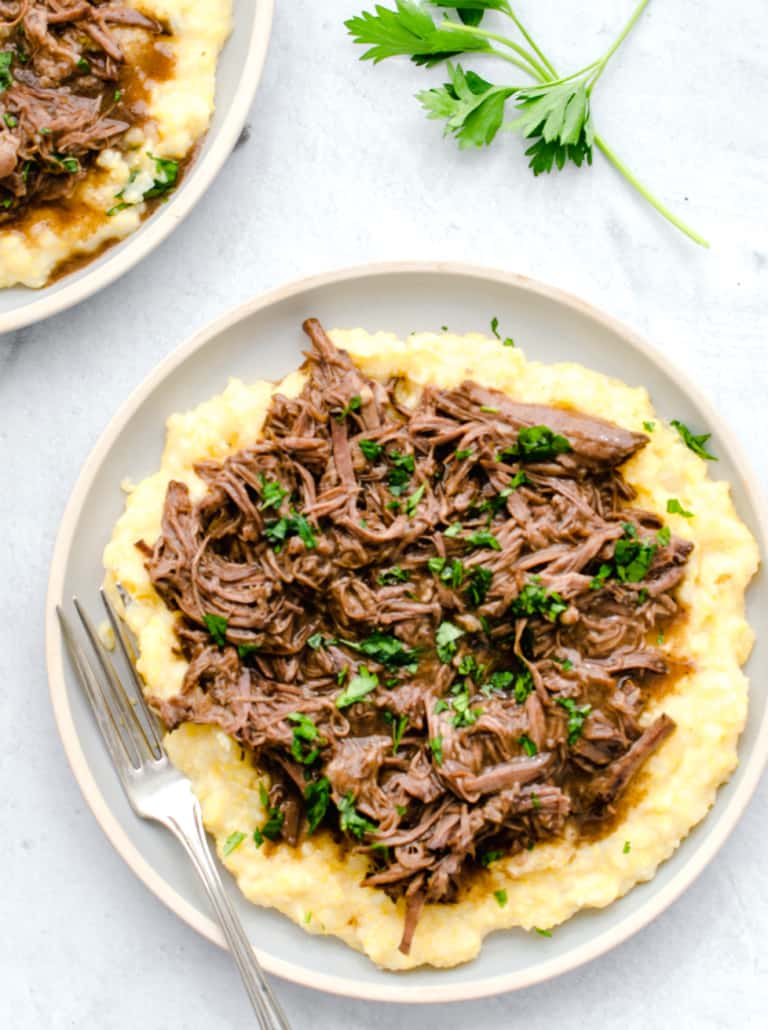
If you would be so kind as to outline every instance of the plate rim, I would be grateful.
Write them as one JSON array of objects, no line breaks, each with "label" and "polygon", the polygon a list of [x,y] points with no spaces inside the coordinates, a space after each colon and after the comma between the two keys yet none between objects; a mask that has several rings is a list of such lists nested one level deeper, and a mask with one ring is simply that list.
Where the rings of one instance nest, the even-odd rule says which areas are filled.
[{"label": "plate rim", "polygon": [[[193,161],[189,177],[175,193],[172,204],[151,216],[126,238],[127,244],[124,250],[98,268],[45,297],[46,285],[38,290],[21,286],[12,288],[28,289],[30,295],[43,294],[38,298],[0,315],[0,334],[18,330],[41,322],[78,304],[111,284],[134,267],[154,250],[187,218],[216,178],[232,152],[243,130],[263,73],[272,32],[275,0],[258,0],[257,6],[242,74],[238,81],[233,100],[225,114],[214,145],[200,160]],[[210,126],[203,138],[210,132]]]},{"label": "plate rim", "polygon": [[[126,398],[104,428],[83,465],[63,513],[54,548],[46,598],[45,647],[50,696],[57,728],[73,775],[99,825],[121,858],[164,905],[210,941],[224,948],[224,939],[216,923],[184,899],[142,856],[111,811],[82,752],[67,697],[63,651],[54,607],[62,601],[64,569],[82,508],[83,499],[119,433],[155,387],[198,350],[227,329],[259,311],[311,290],[357,280],[413,274],[449,275],[481,279],[533,293],[583,315],[612,332],[660,368],[700,408],[741,471],[748,500],[756,519],[755,531],[761,559],[768,546],[768,507],[756,474],[735,433],[696,384],[637,331],[583,299],[556,286],[520,274],[463,262],[411,260],[369,263],[344,267],[295,280],[254,297],[219,316],[175,347]],[[768,760],[768,709],[767,705],[751,753],[742,766],[742,780],[726,803],[712,834],[698,846],[677,874],[627,918],[564,956],[554,957],[527,969],[464,983],[409,987],[406,973],[393,973],[392,983],[361,983],[351,978],[312,971],[254,948],[266,971],[308,988],[361,1000],[424,1004],[473,1000],[532,986],[580,967],[629,939],[669,907],[698,877],[730,835],[747,806]]]}]

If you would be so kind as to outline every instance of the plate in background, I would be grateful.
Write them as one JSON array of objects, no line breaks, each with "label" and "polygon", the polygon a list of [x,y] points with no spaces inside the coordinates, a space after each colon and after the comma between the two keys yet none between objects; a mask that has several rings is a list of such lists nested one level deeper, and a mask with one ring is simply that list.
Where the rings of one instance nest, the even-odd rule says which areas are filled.
[{"label": "plate in background", "polygon": [[201,198],[229,156],[242,131],[258,86],[266,57],[275,0],[233,0],[233,28],[218,60],[214,115],[200,150],[183,177],[181,184],[168,201],[151,214],[134,233],[106,249],[104,253],[78,270],[43,288],[12,287],[0,290],[0,334],[35,323],[75,305],[111,283],[130,269],[154,249],[179,225]]},{"label": "plate in background", "polygon": [[[574,297],[519,276],[451,264],[406,263],[340,271],[293,284],[253,300],[213,323],[171,354],[130,397],[109,424],[83,468],[64,515],[53,557],[46,614],[48,671],[55,714],[68,759],[86,799],[111,842],[134,871],[167,906],[212,941],[223,943],[186,857],[167,831],[135,817],[127,804],[69,666],[64,661],[54,606],[77,593],[94,612],[102,576],[101,552],[124,505],[119,483],[126,476],[137,481],[159,468],[168,414],[192,407],[224,388],[229,377],[277,379],[298,366],[306,341],[300,325],[307,316],[316,316],[328,327],[387,329],[401,334],[448,325],[452,332],[486,331],[494,315],[531,358],[543,361],[574,360],[632,384],[646,386],[660,415],[711,431],[719,462],[708,469],[713,477],[730,480],[737,510],[757,539],[762,555],[768,550],[768,530],[756,480],[740,447],[720,417],[677,370],[632,331]],[[619,944],[664,910],[701,872],[731,831],[754,790],[768,754],[768,580],[761,571],[748,592],[748,616],[758,638],[747,668],[752,680],[748,721],[740,742],[740,765],[713,808],[650,882],[639,885],[604,910],[584,910],[559,927],[550,940],[517,929],[492,933],[475,960],[450,970],[422,969],[405,973],[385,972],[335,938],[310,935],[278,913],[249,904],[224,872],[231,897],[267,970],[310,987],[359,998],[400,1002],[439,1002],[469,999],[520,988],[568,971]]]}]

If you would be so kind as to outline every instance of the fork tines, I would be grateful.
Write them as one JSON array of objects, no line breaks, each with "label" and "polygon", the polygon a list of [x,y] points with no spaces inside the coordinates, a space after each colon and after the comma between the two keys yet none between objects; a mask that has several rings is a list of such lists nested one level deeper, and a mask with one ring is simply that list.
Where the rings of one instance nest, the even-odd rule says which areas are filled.
[{"label": "fork tines", "polygon": [[73,597],[73,605],[99,664],[96,668],[77,639],[70,622],[59,606],[56,610],[66,645],[82,687],[93,711],[99,728],[116,768],[124,779],[132,771],[138,772],[149,762],[157,763],[165,761],[165,754],[157,724],[144,698],[141,678],[136,667],[136,653],[127,631],[103,590],[101,597],[118,646],[125,658],[131,677],[130,688],[123,683],[107,650],[90,618],[77,598]]}]

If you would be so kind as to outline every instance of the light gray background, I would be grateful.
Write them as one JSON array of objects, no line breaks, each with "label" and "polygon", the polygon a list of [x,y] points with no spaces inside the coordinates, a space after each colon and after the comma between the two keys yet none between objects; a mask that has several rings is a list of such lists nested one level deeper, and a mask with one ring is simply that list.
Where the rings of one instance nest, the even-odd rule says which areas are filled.
[{"label": "light gray background", "polygon": [[[0,340],[1,577],[0,618],[0,1025],[6,1028],[207,1029],[253,1025],[229,958],[165,911],[113,852],[79,794],[58,742],[47,696],[42,629],[47,568],[60,515],[82,462],[117,405],[174,345],[214,316],[258,292],[304,274],[374,259],[437,258],[468,260],[526,273],[580,294],[641,330],[689,372],[733,424],[767,485],[768,375],[765,329],[768,246],[765,177],[768,13],[763,0],[741,0],[732,14],[717,0],[668,4],[656,0],[601,82],[594,107],[601,131],[644,179],[713,241],[709,252],[694,247],[654,215],[597,155],[594,169],[534,180],[524,167],[519,140],[507,136],[486,153],[459,153],[421,114],[411,94],[442,73],[425,73],[405,63],[360,65],[340,22],[360,9],[361,0],[281,0],[264,81],[250,120],[250,132],[194,215],[147,262],[79,309]],[[527,1030],[586,1022],[594,1028],[763,1026],[768,989],[767,783],[763,783],[750,810],[714,864],[672,909],[627,944],[582,970],[528,991],[468,1005],[417,1010],[349,1002],[276,983],[295,1028],[523,1027]],[[521,13],[560,66],[578,67],[603,51],[632,7],[631,0],[520,0]]]}]

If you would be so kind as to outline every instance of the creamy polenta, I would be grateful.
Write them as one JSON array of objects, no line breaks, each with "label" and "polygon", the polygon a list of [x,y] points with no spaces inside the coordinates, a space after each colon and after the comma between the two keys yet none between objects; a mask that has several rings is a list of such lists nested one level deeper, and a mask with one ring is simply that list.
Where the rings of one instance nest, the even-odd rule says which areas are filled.
[{"label": "creamy polenta", "polygon": [[[746,718],[748,682],[741,669],[754,639],[744,616],[744,592],[758,565],[757,545],[733,508],[728,484],[710,480],[705,462],[685,447],[678,434],[655,415],[647,392],[572,363],[548,365],[526,360],[523,352],[478,335],[414,334],[402,341],[390,334],[355,330],[330,333],[335,344],[347,350],[364,373],[375,378],[402,377],[403,400],[414,402],[425,383],[452,387],[467,379],[507,392],[514,399],[574,408],[640,432],[651,423],[650,442],[622,469],[643,507],[661,514],[675,533],[696,543],[679,596],[688,614],[662,646],[669,654],[687,659],[690,668],[644,710],[644,726],[666,711],[678,727],[639,771],[631,802],[608,833],[595,841],[579,837],[574,827],[559,840],[497,862],[469,885],[457,904],[426,905],[409,956],[399,952],[405,904],[359,883],[368,869],[366,856],[348,853],[323,831],[295,847],[267,842],[257,849],[250,834],[265,818],[258,788],[262,777],[235,741],[213,727],[184,725],[166,738],[172,761],[190,777],[221,858],[251,902],[277,908],[310,933],[336,935],[386,969],[405,969],[420,965],[452,966],[475,957],[487,932],[507,927],[550,929],[583,908],[606,906],[639,882],[648,880],[713,804],[717,790],[737,765],[737,742]],[[232,380],[223,393],[189,412],[171,415],[160,471],[134,486],[126,481],[127,506],[104,553],[108,589],[120,581],[133,599],[125,615],[140,644],[140,667],[151,694],[167,698],[179,692],[186,666],[176,651],[174,616],[155,593],[135,542],[159,537],[166,486],[171,478],[187,483],[194,501],[206,492],[192,465],[201,459],[221,459],[257,439],[274,389],[293,397],[301,391],[304,375],[296,371],[277,386]],[[667,499],[676,497],[693,518],[667,513]],[[226,855],[226,838],[239,831],[248,836]]]},{"label": "creamy polenta", "polygon": [[[19,222],[0,229],[0,288],[22,285],[35,288],[43,287],[62,264],[97,254],[106,245],[124,239],[138,228],[149,207],[143,196],[152,189],[158,174],[158,160],[180,162],[189,157],[207,130],[213,111],[217,59],[231,29],[232,0],[130,0],[129,5],[167,26],[171,33],[156,43],[156,78],[151,67],[141,76],[145,114],[141,123],[128,130],[118,147],[105,148],[64,208],[50,202],[25,214]],[[142,33],[132,29],[121,29],[119,38],[130,62],[147,43]]]}]

